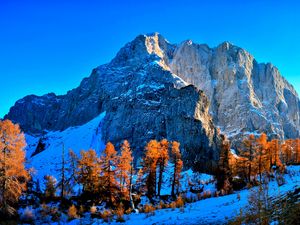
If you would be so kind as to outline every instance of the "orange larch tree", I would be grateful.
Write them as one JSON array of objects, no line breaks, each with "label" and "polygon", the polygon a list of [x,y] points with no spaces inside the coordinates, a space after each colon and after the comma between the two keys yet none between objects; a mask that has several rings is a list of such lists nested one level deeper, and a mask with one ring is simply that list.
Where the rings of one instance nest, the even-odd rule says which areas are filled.
[{"label": "orange larch tree", "polygon": [[78,182],[78,175],[77,171],[78,165],[78,157],[71,148],[69,151],[69,157],[66,162],[66,169],[65,167],[66,172],[66,176],[65,189],[66,195],[70,195],[74,194],[74,190],[73,188]]},{"label": "orange larch tree", "polygon": [[169,157],[168,148],[169,150],[169,142],[165,139],[164,139],[159,143],[159,147],[157,163],[159,169],[158,186],[158,196],[160,196],[160,194],[163,182],[163,174],[168,163]]},{"label": "orange larch tree", "polygon": [[135,182],[135,189],[139,191],[138,192],[142,194],[142,196],[143,194],[144,196],[147,191],[147,187],[144,177],[144,172],[145,168],[140,168],[137,172],[137,178]]},{"label": "orange larch tree", "polygon": [[272,167],[274,165],[279,167],[281,166],[280,153],[280,144],[278,139],[274,139],[269,142],[268,155],[268,156],[270,163],[270,167]]},{"label": "orange larch tree", "polygon": [[287,140],[285,140],[283,144],[282,142],[281,148],[282,152],[282,158],[283,162],[287,165],[292,163],[293,149],[293,143],[292,145],[293,140],[289,139]]},{"label": "orange larch tree", "polygon": [[300,139],[295,139],[294,142],[294,150],[295,158],[294,156],[295,160],[295,163],[298,164],[300,163]]},{"label": "orange larch tree", "polygon": [[119,195],[119,189],[120,189],[119,185],[116,180],[116,175],[118,174],[117,167],[118,159],[117,152],[115,149],[114,145],[110,142],[108,142],[101,157],[100,161],[102,173],[102,180],[101,185],[103,189],[103,197],[107,199],[106,202],[107,202],[109,206],[114,206],[114,205],[118,199]]},{"label": "orange larch tree", "polygon": [[256,142],[255,137],[253,134],[250,134],[248,138],[243,140],[243,148],[241,152],[240,151],[240,156],[245,159],[247,160],[244,162],[248,168],[247,169],[247,178],[248,182],[251,182],[251,177],[253,174],[253,162],[255,155]]},{"label": "orange larch tree", "polygon": [[226,193],[231,193],[232,191],[231,179],[232,177],[232,172],[230,167],[231,147],[229,140],[227,140],[226,136],[222,135],[222,141],[221,145],[219,162],[217,174],[217,186],[218,190],[222,190]]},{"label": "orange larch tree", "polygon": [[83,192],[86,193],[91,194],[95,194],[99,192],[99,178],[101,171],[101,169],[99,165],[99,160],[95,151],[95,150],[91,149],[87,151],[81,151],[80,154],[80,158],[78,161],[78,173],[77,171],[78,176],[78,180],[83,186]]},{"label": "orange larch tree", "polygon": [[132,165],[133,158],[132,153],[129,142],[126,140],[122,143],[121,150],[121,154],[118,161],[117,166],[117,172],[118,172],[117,176],[119,184],[121,194],[124,199],[129,200],[130,198],[131,181],[132,177],[133,170]]},{"label": "orange larch tree", "polygon": [[145,155],[143,161],[143,174],[146,174],[147,176],[146,181],[147,193],[149,197],[153,197],[151,196],[156,195],[156,170],[159,153],[160,143],[155,140],[150,140],[152,141],[148,142],[145,148]]},{"label": "orange larch tree", "polygon": [[23,134],[20,130],[19,126],[14,124],[9,120],[0,121],[0,214],[2,214],[2,218],[6,216],[11,216],[16,212],[13,207],[18,201],[22,193],[26,188],[26,183],[29,178],[29,174],[24,165],[25,161],[25,153],[24,148],[26,144],[25,139]]},{"label": "orange larch tree", "polygon": [[47,200],[53,200],[53,199],[56,195],[56,189],[57,181],[55,177],[50,175],[46,175],[44,176],[44,180],[45,188],[44,195]]},{"label": "orange larch tree", "polygon": [[268,140],[268,138],[266,134],[264,133],[262,133],[259,138],[256,139],[256,144],[254,161],[256,172],[257,170],[257,174],[259,174],[260,182],[262,181],[262,173],[263,173],[269,169],[269,166],[267,158]]},{"label": "orange larch tree", "polygon": [[180,185],[181,171],[183,167],[183,162],[181,158],[180,148],[180,143],[175,141],[172,142],[171,158],[172,162],[174,165],[173,176],[172,180],[172,184],[171,195],[174,197],[178,194]]}]

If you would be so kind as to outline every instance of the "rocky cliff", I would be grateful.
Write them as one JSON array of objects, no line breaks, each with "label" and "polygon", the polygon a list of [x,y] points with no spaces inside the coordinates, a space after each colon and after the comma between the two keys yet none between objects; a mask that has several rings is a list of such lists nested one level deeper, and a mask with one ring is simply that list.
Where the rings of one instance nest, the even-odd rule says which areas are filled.
[{"label": "rocky cliff", "polygon": [[187,82],[192,84],[205,92],[211,102],[210,111],[216,125],[234,141],[239,140],[241,136],[250,132],[259,133],[264,132],[273,137],[286,138],[294,138],[299,136],[300,121],[299,118],[299,99],[297,94],[293,87],[281,76],[277,68],[270,64],[261,64],[256,61],[253,56],[244,50],[227,42],[221,44],[215,48],[210,48],[206,45],[195,44],[190,41],[186,41],[176,47],[169,67],[171,71]]},{"label": "rocky cliff", "polygon": [[123,47],[112,61],[93,70],[92,74],[81,82],[80,86],[70,91],[66,95],[60,96],[49,94],[42,96],[28,96],[16,102],[6,117],[20,124],[27,133],[39,135],[46,130],[63,130],[71,126],[81,125],[94,118],[102,112],[106,111],[102,132],[104,141],[111,141],[118,144],[124,139],[128,139],[136,150],[136,155],[140,156],[144,145],[147,140],[164,138],[181,141],[187,165],[201,165],[218,158],[218,136],[217,131],[213,123],[229,136],[234,143],[250,132],[258,133],[265,132],[269,135],[284,138],[293,138],[299,135],[299,98],[292,86],[282,77],[277,69],[270,64],[260,64],[246,51],[227,42],[221,44],[215,48],[211,48],[206,45],[195,44],[190,41],[185,41],[177,45],[171,44],[158,33],[146,35],[140,35]]}]

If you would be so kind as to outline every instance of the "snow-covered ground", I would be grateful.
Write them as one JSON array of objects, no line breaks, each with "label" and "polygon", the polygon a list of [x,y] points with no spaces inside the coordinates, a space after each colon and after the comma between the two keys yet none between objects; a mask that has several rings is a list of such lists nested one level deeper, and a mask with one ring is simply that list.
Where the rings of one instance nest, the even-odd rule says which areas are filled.
[{"label": "snow-covered ground", "polygon": [[84,125],[76,127],[71,127],[63,131],[59,131],[49,132],[42,137],[45,144],[45,150],[39,153],[32,157],[30,157],[35,150],[38,144],[40,137],[34,137],[29,135],[25,135],[27,144],[26,153],[28,161],[28,167],[32,167],[37,172],[33,178],[42,180],[45,175],[51,175],[55,177],[59,174],[59,168],[61,167],[62,157],[62,150],[64,144],[65,154],[65,159],[68,160],[69,150],[72,149],[78,156],[81,150],[85,150],[92,149],[96,150],[98,154],[105,148],[104,144],[101,140],[101,125],[106,112],[103,112],[98,116]]},{"label": "snow-covered ground", "polygon": [[[126,221],[122,224],[127,225],[166,224],[170,225],[175,224],[182,224],[186,225],[191,224],[221,224],[225,223],[230,219],[232,219],[240,213],[240,209],[244,210],[248,203],[249,190],[246,189],[230,195],[218,197],[214,197],[185,205],[184,210],[180,209],[164,209],[156,210],[154,216],[148,216],[144,213],[125,215],[124,217]],[[287,193],[296,189],[296,188],[300,188],[300,166],[288,166],[288,174],[284,175],[286,183],[279,187],[275,181],[271,181],[269,184],[269,195],[272,197],[277,197],[286,195]],[[84,218],[71,221],[67,224],[71,225],[84,224],[101,224],[104,222],[99,219],[91,219]],[[109,224],[120,224],[119,222],[112,222]]]}]

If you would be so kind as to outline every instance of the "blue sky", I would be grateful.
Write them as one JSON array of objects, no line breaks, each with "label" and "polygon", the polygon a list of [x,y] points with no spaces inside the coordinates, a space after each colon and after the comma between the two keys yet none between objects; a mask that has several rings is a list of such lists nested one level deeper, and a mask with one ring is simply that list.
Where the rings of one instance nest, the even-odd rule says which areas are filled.
[{"label": "blue sky", "polygon": [[196,43],[206,43],[212,47],[226,40],[246,49],[260,62],[272,62],[300,93],[300,4],[296,1],[257,0],[245,1],[232,1],[168,0],[109,0],[105,1],[47,0],[40,1],[20,0],[0,0],[0,78],[2,83],[0,91],[0,117],[7,113],[16,100],[30,94],[40,95],[51,92],[58,94],[64,94],[69,90],[78,86],[83,77],[89,76],[92,69],[111,60],[120,48],[139,34],[157,31],[174,44],[190,38]]}]

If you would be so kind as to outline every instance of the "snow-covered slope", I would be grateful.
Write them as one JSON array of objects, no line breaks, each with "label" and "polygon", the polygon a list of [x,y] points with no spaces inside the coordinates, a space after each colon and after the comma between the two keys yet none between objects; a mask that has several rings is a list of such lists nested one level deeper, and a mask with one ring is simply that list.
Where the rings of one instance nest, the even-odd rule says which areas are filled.
[{"label": "snow-covered slope", "polygon": [[[127,220],[125,224],[131,225],[154,224],[199,224],[222,224],[238,215],[240,213],[240,209],[244,210],[248,203],[248,199],[250,192],[247,188],[244,190],[240,191],[233,194],[219,197],[215,197],[188,204],[185,207],[184,211],[177,209],[173,210],[169,209],[156,210],[155,216],[148,217],[144,214],[135,214],[128,216]],[[284,176],[286,184],[279,187],[275,181],[269,182],[269,196],[274,197],[283,196],[292,191],[300,187],[300,166],[289,166],[287,170],[289,172]],[[238,194],[240,195],[240,199],[238,199]]]},{"label": "snow-covered slope", "polygon": [[[163,225],[191,225],[224,224],[238,216],[241,209],[244,213],[248,204],[248,199],[250,192],[259,187],[254,187],[256,188],[242,190],[233,194],[219,197],[214,197],[192,203],[186,204],[184,210],[180,209],[164,209],[156,210],[154,216],[148,216],[144,213],[125,215],[126,222],[121,223],[125,225],[146,225],[150,224]],[[279,187],[275,181],[271,181],[269,184],[269,190],[268,194],[272,198],[282,197],[300,187],[300,166],[289,166],[287,170],[289,172],[284,176],[285,180],[285,184]],[[74,220],[66,224],[70,225],[89,224],[106,224],[102,220],[98,219],[83,218]],[[118,222],[111,222],[108,224],[121,224]]]},{"label": "snow-covered slope", "polygon": [[32,155],[36,149],[36,148],[41,137],[37,137],[26,135],[26,140],[27,144],[26,153],[28,161],[28,167],[32,167],[36,172],[34,179],[41,179],[46,175],[53,175],[55,178],[59,172],[58,170],[61,166],[62,159],[63,145],[65,150],[65,159],[68,160],[68,153],[71,148],[75,153],[79,155],[80,150],[87,150],[91,148],[95,150],[99,153],[104,149],[104,144],[102,141],[101,128],[105,112],[103,112],[95,118],[89,122],[81,126],[75,127],[71,127],[63,131],[52,131],[43,136],[42,139],[43,144],[45,144],[45,149],[39,153],[33,156]]}]

